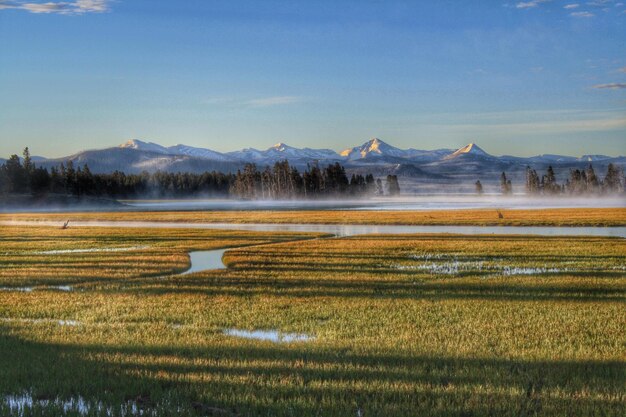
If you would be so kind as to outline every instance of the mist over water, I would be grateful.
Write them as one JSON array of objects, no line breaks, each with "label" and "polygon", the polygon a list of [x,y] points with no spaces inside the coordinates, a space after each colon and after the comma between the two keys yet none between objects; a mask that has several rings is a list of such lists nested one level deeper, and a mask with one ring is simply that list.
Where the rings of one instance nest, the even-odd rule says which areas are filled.
[{"label": "mist over water", "polygon": [[356,199],[260,200],[217,199],[213,198],[122,200],[117,205],[105,204],[101,205],[93,204],[87,207],[82,205],[72,206],[22,206],[0,207],[0,213],[122,212],[153,211],[217,211],[272,210],[276,211],[287,210],[352,210],[375,211],[461,210],[476,209],[543,209],[566,208],[626,208],[626,196],[546,196],[532,197],[521,194],[509,196],[498,194],[471,195],[465,194],[434,194],[430,195],[403,195],[396,197],[376,197]]},{"label": "mist over water", "polygon": [[121,201],[129,208],[151,211],[168,210],[320,210],[431,210],[474,209],[536,209],[559,208],[621,208],[626,207],[626,197],[529,197],[524,195],[504,196],[495,194],[479,196],[475,195],[442,195],[418,195],[381,198],[373,198],[350,200],[259,200],[251,201],[220,199],[175,200],[127,200]]}]

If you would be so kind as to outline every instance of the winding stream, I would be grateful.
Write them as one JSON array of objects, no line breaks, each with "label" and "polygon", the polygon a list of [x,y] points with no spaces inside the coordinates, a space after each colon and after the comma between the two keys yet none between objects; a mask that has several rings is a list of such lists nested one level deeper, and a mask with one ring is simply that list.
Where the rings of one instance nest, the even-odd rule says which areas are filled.
[{"label": "winding stream", "polygon": [[[402,234],[441,233],[471,235],[526,235],[549,236],[578,236],[617,237],[626,238],[626,227],[581,227],[533,226],[438,226],[434,225],[424,226],[398,225],[351,225],[317,224],[227,223],[148,222],[137,221],[72,221],[70,226],[81,227],[110,227],[174,229],[179,228],[231,230],[262,232],[298,232],[327,233],[337,237],[344,237],[373,234]],[[180,275],[188,274],[211,269],[225,269],[222,258],[227,249],[189,252],[191,267]],[[1,221],[0,225],[49,226],[60,226],[60,221]]]}]

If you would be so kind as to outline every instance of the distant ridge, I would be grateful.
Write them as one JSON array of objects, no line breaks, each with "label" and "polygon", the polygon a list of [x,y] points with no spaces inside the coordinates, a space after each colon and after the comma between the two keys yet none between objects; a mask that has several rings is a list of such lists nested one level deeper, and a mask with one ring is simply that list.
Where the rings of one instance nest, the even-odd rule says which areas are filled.
[{"label": "distant ridge", "polygon": [[424,182],[435,187],[467,184],[471,187],[477,179],[486,184],[493,183],[496,188],[501,172],[506,171],[508,177],[523,184],[527,165],[541,171],[552,165],[559,176],[568,176],[571,169],[586,169],[591,162],[598,173],[605,172],[609,162],[626,168],[626,157],[614,157],[590,154],[579,157],[558,155],[539,155],[531,157],[501,156],[491,155],[474,142],[457,149],[422,150],[413,148],[401,149],[391,145],[379,138],[374,137],[357,146],[345,149],[339,153],[329,149],[297,148],[280,141],[264,150],[249,148],[223,153],[211,149],[180,144],[167,147],[147,140],[131,139],[115,147],[85,151],[62,158],[37,160],[37,165],[47,167],[57,166],[70,160],[77,166],[88,165],[93,172],[107,172],[120,171],[128,173],[155,172],[196,172],[215,171],[234,173],[244,168],[247,163],[254,163],[260,170],[267,166],[272,167],[277,161],[288,160],[290,165],[302,172],[312,166],[339,163],[343,165],[349,175],[372,173],[377,176],[397,175],[406,182]]}]

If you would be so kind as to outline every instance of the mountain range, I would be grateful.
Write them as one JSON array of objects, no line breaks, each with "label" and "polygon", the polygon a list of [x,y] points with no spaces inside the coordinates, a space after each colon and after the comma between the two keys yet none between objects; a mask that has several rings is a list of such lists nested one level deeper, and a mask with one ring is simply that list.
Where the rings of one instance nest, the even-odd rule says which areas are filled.
[{"label": "mountain range", "polygon": [[205,148],[194,147],[181,144],[167,147],[155,143],[134,139],[115,147],[84,151],[65,157],[52,159],[37,157],[36,161],[39,166],[50,167],[72,160],[75,166],[88,165],[93,172],[112,172],[116,170],[131,173],[163,171],[174,172],[180,171],[197,172],[212,171],[235,172],[247,163],[254,163],[260,168],[285,159],[301,170],[312,164],[325,165],[338,162],[343,165],[348,173],[371,173],[377,176],[398,175],[406,185],[432,184],[436,187],[444,185],[458,185],[462,188],[471,186],[478,179],[487,184],[498,184],[500,172],[505,171],[513,181],[522,181],[527,165],[540,171],[552,165],[563,181],[571,168],[585,168],[591,163],[602,176],[609,162],[626,167],[626,156],[586,155],[579,157],[547,154],[530,157],[502,156],[492,156],[473,142],[459,149],[439,149],[435,150],[401,149],[393,146],[378,138],[373,138],[363,144],[337,152],[327,149],[296,148],[283,143],[278,143],[264,150],[250,148],[224,153]]}]

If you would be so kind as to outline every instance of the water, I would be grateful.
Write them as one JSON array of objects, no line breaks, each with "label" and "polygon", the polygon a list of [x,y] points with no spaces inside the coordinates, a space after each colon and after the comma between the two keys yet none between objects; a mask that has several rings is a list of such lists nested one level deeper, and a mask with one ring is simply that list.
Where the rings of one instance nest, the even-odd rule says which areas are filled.
[{"label": "water", "polygon": [[163,414],[157,409],[147,409],[133,401],[115,406],[106,406],[100,401],[90,401],[81,396],[64,399],[58,397],[51,399],[36,399],[33,394],[26,392],[21,394],[9,395],[0,398],[0,406],[3,405],[7,408],[11,416],[20,417],[34,415],[33,410],[38,410],[37,415],[43,411],[45,415],[49,415],[52,410],[78,416],[91,416],[95,415],[128,417],[133,416],[148,416],[155,417]]},{"label": "water", "polygon": [[16,287],[8,287],[6,286],[0,287],[0,291],[13,292],[31,292],[34,290],[55,290],[65,292],[69,292],[74,291],[73,287],[69,285],[51,285],[53,286],[35,287],[26,286]]},{"label": "water", "polygon": [[[73,222],[73,226],[144,228],[182,228],[205,229],[236,230],[262,232],[302,232],[325,233],[340,237],[376,234],[402,234],[441,233],[471,235],[488,234],[499,235],[577,236],[621,237],[626,239],[626,227],[565,227],[543,226],[539,227],[507,226],[435,226],[375,225],[339,225],[317,224],[269,224],[207,223],[159,222],[121,221],[81,221]],[[227,268],[221,260],[227,248],[207,251],[195,251],[189,253],[191,266],[183,275],[206,270]],[[58,226],[58,222],[50,221],[2,221],[0,224],[30,226],[35,225]],[[138,246],[130,248],[114,248],[120,250],[133,250],[147,248]],[[76,253],[64,251],[49,251],[46,253]],[[61,287],[56,288],[60,290],[72,290]],[[22,291],[32,291],[26,287]],[[0,288],[1,291],[9,288]]]},{"label": "water", "polygon": [[81,322],[74,320],[43,319],[21,318],[1,318],[0,321],[10,323],[16,323],[39,324],[56,324],[60,326],[71,326],[69,327],[81,326],[82,324]]},{"label": "water", "polygon": [[305,342],[314,340],[314,337],[306,334],[298,333],[285,333],[275,330],[254,330],[250,331],[231,328],[232,329],[225,329],[223,332],[225,335],[242,338],[265,341],[270,341],[276,343]]},{"label": "water", "polygon": [[[440,226],[436,225],[422,226],[390,225],[345,225],[323,224],[269,224],[219,223],[154,222],[130,221],[76,221],[71,224],[76,227],[115,227],[140,228],[183,229],[181,228],[232,230],[264,232],[297,232],[326,233],[341,237],[374,234],[402,234],[441,233],[471,235],[487,234],[502,235],[574,236],[626,237],[626,227],[569,227],[547,226]],[[49,226],[59,226],[60,222],[54,221],[0,221],[0,225]]]},{"label": "water", "polygon": [[227,267],[222,263],[222,258],[227,249],[218,249],[220,250],[198,251],[190,252],[189,255],[191,264],[190,268],[180,275],[184,275],[206,270],[217,269],[224,269]]},{"label": "water", "polygon": [[591,198],[570,197],[566,196],[556,197],[530,197],[525,195],[503,196],[498,194],[478,196],[474,194],[470,195],[461,195],[441,194],[437,195],[411,195],[389,198],[372,197],[367,199],[347,200],[296,200],[246,201],[223,199],[152,200],[127,200],[121,201],[132,209],[138,209],[150,211],[171,210],[193,211],[202,210],[415,210],[496,209],[535,209],[558,208],[609,208],[626,207],[626,199],[613,197]]},{"label": "water", "polygon": [[10,287],[2,286],[4,287],[0,287],[0,291],[13,292],[32,292],[34,288],[32,287]]}]

